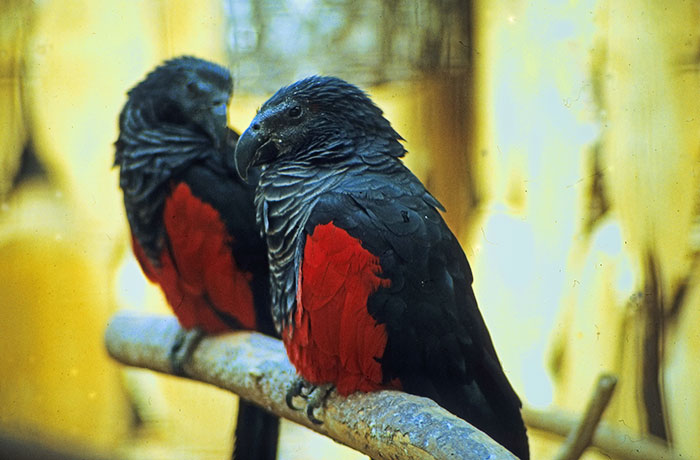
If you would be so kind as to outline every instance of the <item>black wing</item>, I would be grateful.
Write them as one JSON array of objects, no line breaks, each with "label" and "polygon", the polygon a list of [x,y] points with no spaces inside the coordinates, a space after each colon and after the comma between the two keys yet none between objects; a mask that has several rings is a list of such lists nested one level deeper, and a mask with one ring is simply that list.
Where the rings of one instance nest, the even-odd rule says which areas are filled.
[{"label": "black wing", "polygon": [[472,273],[461,246],[447,226],[436,208],[439,204],[411,175],[397,178],[390,183],[384,178],[369,176],[355,179],[361,184],[352,184],[350,192],[325,194],[315,207],[306,226],[308,233],[316,226],[330,221],[361,241],[364,248],[379,257],[383,276],[391,280],[391,286],[378,291],[368,299],[368,312],[380,323],[385,324],[388,338],[386,349],[381,361],[384,381],[398,378],[407,392],[431,398],[450,411],[480,428],[521,458],[528,458],[528,446],[520,411],[521,403],[504,374],[472,290]]}]

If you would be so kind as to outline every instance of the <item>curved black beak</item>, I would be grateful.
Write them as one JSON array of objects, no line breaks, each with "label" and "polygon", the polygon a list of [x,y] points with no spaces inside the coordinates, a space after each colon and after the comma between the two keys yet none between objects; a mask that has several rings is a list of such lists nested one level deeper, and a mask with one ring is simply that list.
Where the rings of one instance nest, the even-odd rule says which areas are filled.
[{"label": "curved black beak", "polygon": [[261,139],[257,138],[254,133],[250,133],[250,128],[247,128],[242,134],[237,143],[233,157],[233,165],[238,175],[245,181],[247,181],[248,175],[248,171],[255,159],[258,150],[263,143]]},{"label": "curved black beak", "polygon": [[[254,123],[243,132],[237,143],[233,158],[233,166],[240,177],[246,182],[248,178],[248,172],[251,167],[257,166],[263,164],[276,158],[279,153],[277,146],[273,141],[262,134],[259,125]],[[232,159],[228,158],[229,164]]]},{"label": "curved black beak", "polygon": [[210,117],[205,117],[203,124],[204,129],[211,138],[216,149],[220,148],[226,144],[227,136],[228,136],[227,103],[221,103],[212,109]]},{"label": "curved black beak", "polygon": [[193,119],[208,136],[211,140],[214,148],[219,149],[226,144],[228,136],[227,103],[221,103],[206,109],[198,110],[191,115]]}]

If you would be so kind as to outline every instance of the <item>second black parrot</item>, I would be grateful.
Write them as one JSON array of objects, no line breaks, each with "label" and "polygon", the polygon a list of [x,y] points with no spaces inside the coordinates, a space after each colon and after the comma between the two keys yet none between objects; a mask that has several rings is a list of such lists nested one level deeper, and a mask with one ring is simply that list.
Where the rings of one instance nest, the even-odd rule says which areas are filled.
[{"label": "second black parrot", "polygon": [[[185,344],[173,351],[173,366],[177,372],[203,333],[213,334],[239,329],[253,329],[273,336],[275,332],[270,315],[266,247],[256,228],[253,200],[254,186],[243,182],[225,167],[224,158],[227,152],[232,154],[238,135],[227,127],[227,109],[232,93],[231,73],[219,65],[192,57],[180,57],[165,62],[132,89],[119,119],[120,134],[116,144],[115,164],[120,170],[120,182],[132,237],[133,250],[146,276],[160,287],[182,326],[193,331],[184,335]],[[279,419],[255,405],[240,398],[237,422],[234,458],[238,460],[274,460],[276,456]]]}]

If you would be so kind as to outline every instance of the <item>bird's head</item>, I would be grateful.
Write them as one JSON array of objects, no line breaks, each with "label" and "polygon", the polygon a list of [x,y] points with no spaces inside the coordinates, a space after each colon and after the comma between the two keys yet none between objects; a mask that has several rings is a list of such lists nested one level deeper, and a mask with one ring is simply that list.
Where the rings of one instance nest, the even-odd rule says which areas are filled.
[{"label": "bird's head", "polygon": [[309,163],[330,163],[343,160],[352,155],[376,154],[400,157],[406,152],[400,142],[402,138],[392,127],[381,111],[361,89],[336,77],[314,76],[296,82],[277,91],[269,100],[265,102],[239,140],[233,158],[228,158],[241,177],[246,179],[249,168],[256,166],[264,166],[276,161],[305,161]]},{"label": "bird's head", "polygon": [[152,112],[159,122],[181,125],[188,125],[210,137],[216,147],[220,147],[227,137],[227,108],[233,92],[232,78],[228,70],[208,61],[188,56],[181,56],[167,61],[148,74],[146,78],[129,92],[130,101]]}]

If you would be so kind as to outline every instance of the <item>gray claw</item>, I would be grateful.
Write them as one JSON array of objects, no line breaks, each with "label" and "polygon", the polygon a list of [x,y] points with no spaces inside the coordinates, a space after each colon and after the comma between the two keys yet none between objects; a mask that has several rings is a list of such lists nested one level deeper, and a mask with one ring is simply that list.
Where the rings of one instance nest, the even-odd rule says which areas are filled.
[{"label": "gray claw", "polygon": [[310,404],[308,404],[306,410],[306,414],[309,420],[313,423],[317,425],[319,425],[323,423],[322,421],[315,417],[314,412],[316,408],[316,407]]},{"label": "gray claw", "polygon": [[322,407],[328,394],[334,387],[332,384],[314,385],[299,376],[292,384],[286,394],[285,400],[288,407],[294,410],[302,410],[304,407],[296,407],[293,403],[293,399],[298,396],[307,400],[305,412],[309,420],[316,425],[324,423],[314,415],[315,410]]},{"label": "gray claw", "polygon": [[287,406],[291,409],[296,410],[300,410],[303,408],[294,406],[293,401],[294,397],[300,396],[306,399],[308,396],[303,394],[303,388],[310,384],[302,378],[297,378],[292,384],[288,390],[286,394],[285,399]]},{"label": "gray claw", "polygon": [[323,385],[319,385],[314,388],[309,395],[307,404],[306,413],[309,420],[316,425],[324,423],[314,416],[314,411],[323,406],[328,395],[335,386],[332,384],[325,384]]}]

